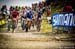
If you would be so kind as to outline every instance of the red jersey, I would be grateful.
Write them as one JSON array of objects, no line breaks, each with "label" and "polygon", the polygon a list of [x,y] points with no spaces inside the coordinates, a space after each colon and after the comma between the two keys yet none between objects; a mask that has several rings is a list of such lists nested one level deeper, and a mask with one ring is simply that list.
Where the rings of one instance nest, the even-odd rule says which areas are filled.
[{"label": "red jersey", "polygon": [[13,18],[17,18],[18,14],[19,15],[18,11],[14,10],[13,9],[12,14]]}]

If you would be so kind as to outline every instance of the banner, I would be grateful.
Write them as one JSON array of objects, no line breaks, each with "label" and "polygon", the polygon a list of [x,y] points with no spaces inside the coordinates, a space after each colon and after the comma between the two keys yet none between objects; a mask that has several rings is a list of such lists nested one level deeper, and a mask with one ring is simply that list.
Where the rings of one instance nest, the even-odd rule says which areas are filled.
[{"label": "banner", "polygon": [[58,13],[53,15],[52,18],[52,26],[55,27],[61,27],[59,26],[68,27],[75,27],[75,13],[73,12],[68,12],[70,13],[66,12],[64,13],[62,13],[58,14]]}]

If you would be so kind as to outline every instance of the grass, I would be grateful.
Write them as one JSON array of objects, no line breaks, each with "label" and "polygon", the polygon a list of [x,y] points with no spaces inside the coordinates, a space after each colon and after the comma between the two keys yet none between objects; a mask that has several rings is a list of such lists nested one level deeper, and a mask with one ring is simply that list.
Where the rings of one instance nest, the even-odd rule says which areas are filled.
[{"label": "grass", "polygon": [[56,13],[58,13],[62,12],[63,8],[62,5],[57,5],[59,6],[52,6],[51,9],[52,9],[51,12],[52,10],[51,15],[52,15]]}]

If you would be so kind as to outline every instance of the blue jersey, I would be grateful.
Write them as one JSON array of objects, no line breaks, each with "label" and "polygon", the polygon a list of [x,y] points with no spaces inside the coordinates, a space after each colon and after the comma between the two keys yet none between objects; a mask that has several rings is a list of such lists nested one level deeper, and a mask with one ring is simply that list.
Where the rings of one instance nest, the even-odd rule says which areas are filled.
[{"label": "blue jersey", "polygon": [[27,12],[27,18],[32,19],[33,17],[32,11],[28,11],[30,12]]}]

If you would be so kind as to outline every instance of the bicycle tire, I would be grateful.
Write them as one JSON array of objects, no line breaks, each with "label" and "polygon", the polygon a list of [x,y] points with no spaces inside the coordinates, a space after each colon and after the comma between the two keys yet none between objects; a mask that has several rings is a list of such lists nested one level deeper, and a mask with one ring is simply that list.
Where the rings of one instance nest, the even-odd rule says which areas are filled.
[{"label": "bicycle tire", "polygon": [[26,23],[26,27],[25,31],[28,32],[28,25]]}]

